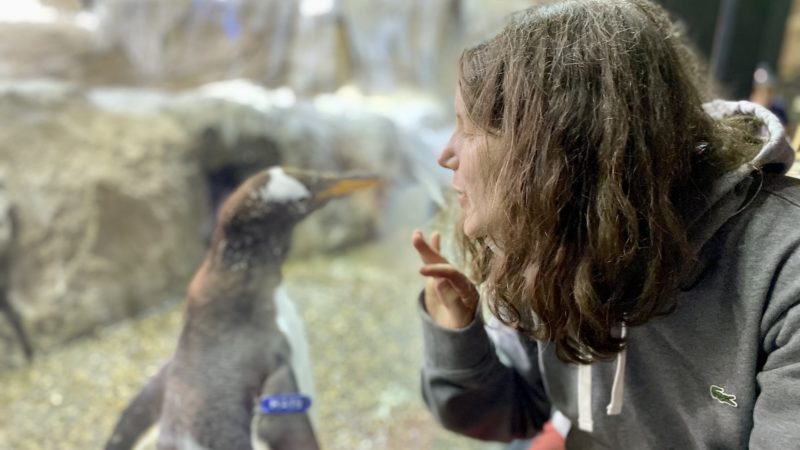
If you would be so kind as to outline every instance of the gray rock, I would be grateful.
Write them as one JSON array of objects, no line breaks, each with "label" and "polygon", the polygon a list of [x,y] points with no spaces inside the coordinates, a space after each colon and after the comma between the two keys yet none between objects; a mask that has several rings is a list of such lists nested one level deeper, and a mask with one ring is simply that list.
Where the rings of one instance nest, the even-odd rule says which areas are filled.
[{"label": "gray rock", "polygon": [[[72,21],[57,20],[57,11],[51,10],[52,20],[35,22],[31,21],[6,22],[0,20],[0,78],[54,77],[68,79],[82,79],[87,75],[86,68],[83,64],[83,58],[92,53],[94,48],[94,41],[92,32]],[[26,7],[21,7],[18,11],[24,11]],[[29,10],[32,4],[28,4]]]},{"label": "gray rock", "polygon": [[[0,94],[0,166],[7,174],[8,198],[15,204],[19,225],[8,291],[37,347],[45,351],[91,331],[100,324],[112,322],[181,294],[203,251],[201,224],[206,212],[199,167],[190,157],[187,133],[167,115],[125,116],[105,112],[84,101],[81,94],[54,96],[34,90],[9,89]],[[0,355],[0,367],[12,364],[5,352]]]}]

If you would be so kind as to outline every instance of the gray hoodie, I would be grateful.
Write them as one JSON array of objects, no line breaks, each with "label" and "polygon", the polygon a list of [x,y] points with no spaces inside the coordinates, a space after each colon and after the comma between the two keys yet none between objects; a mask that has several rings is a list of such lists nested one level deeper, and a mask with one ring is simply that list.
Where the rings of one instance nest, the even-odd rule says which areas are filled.
[{"label": "gray hoodie", "polygon": [[563,363],[556,358],[554,347],[546,342],[521,341],[524,357],[503,365],[481,319],[458,331],[439,328],[422,309],[425,350],[422,378],[423,396],[434,416],[448,429],[480,439],[504,441],[534,435],[556,408],[573,423],[567,438],[567,448],[650,449],[800,449],[800,206],[800,182],[783,176],[795,158],[779,120],[764,108],[751,103],[717,101],[704,105],[709,115],[752,114],[762,120],[764,147],[753,160],[719,179],[689,225],[691,242],[700,249],[699,260],[679,292],[676,311],[626,331],[629,346],[613,361],[581,366]]}]

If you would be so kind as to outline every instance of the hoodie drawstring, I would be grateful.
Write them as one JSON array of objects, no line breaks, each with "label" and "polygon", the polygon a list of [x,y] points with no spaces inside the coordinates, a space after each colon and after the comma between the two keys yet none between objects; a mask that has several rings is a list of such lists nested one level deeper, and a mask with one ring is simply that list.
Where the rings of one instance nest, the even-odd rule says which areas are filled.
[{"label": "hoodie drawstring", "polygon": [[592,366],[587,364],[581,364],[578,369],[578,428],[583,431],[589,432],[593,432],[592,405]]},{"label": "hoodie drawstring", "polygon": [[[589,432],[593,432],[592,403],[592,366],[587,364],[578,366],[578,428],[583,431]],[[615,372],[612,386],[610,402],[607,406],[607,415],[616,415],[620,414],[623,404],[624,392],[624,382],[626,366],[626,357],[627,349],[624,349],[617,354]],[[627,329],[623,322],[620,328],[620,338],[626,338]]]},{"label": "hoodie drawstring", "polygon": [[[620,414],[623,405],[624,383],[626,364],[626,358],[627,348],[625,348],[617,354],[616,368],[612,387],[610,403],[607,406],[607,415],[616,415]],[[620,336],[623,340],[626,336],[626,326],[623,322],[621,326]]]}]

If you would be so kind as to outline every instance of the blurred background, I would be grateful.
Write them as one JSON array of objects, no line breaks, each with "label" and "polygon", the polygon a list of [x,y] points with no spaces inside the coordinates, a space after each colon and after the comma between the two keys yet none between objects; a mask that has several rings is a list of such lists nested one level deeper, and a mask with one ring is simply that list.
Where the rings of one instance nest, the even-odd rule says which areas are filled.
[{"label": "blurred background", "polygon": [[[537,1],[507,0],[0,0],[0,386],[0,449],[101,449],[120,411],[174,349],[181,324],[181,305],[187,284],[202,259],[218,203],[245,177],[264,167],[277,164],[331,171],[369,171],[384,177],[383,187],[332,203],[306,220],[295,232],[291,257],[284,268],[285,285],[306,321],[317,387],[314,410],[320,441],[325,449],[481,449],[502,447],[463,439],[440,429],[425,410],[417,393],[421,345],[415,299],[422,284],[408,239],[413,228],[436,229],[450,176],[435,165],[435,157],[452,129],[455,62],[460,50],[498,31],[508,14]],[[722,98],[756,100],[781,116],[794,137],[800,115],[800,0],[662,0],[707,62],[712,84]]]}]

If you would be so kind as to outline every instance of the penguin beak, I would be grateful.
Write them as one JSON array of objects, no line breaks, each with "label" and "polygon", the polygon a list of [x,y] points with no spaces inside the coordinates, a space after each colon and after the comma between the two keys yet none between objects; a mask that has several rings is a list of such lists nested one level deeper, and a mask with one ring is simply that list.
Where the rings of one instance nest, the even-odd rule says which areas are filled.
[{"label": "penguin beak", "polygon": [[327,183],[325,187],[315,193],[314,198],[316,202],[325,202],[330,199],[349,195],[357,191],[380,185],[380,179],[373,176],[351,176],[349,177],[344,177],[331,180]]}]

